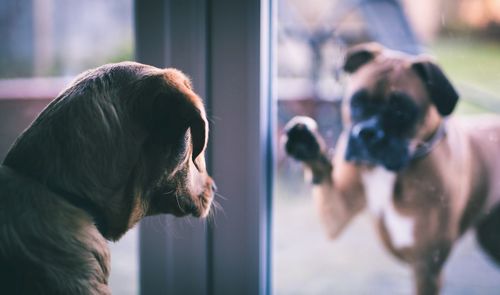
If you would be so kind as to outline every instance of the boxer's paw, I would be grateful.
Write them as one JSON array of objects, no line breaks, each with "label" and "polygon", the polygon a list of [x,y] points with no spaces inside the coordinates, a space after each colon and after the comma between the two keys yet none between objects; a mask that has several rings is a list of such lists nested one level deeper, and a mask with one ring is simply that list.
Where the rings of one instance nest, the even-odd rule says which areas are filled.
[{"label": "boxer's paw", "polygon": [[317,132],[317,124],[312,118],[302,116],[295,117],[287,123],[284,129],[285,133],[284,140],[284,147],[287,154],[293,158],[303,161],[318,159],[321,153],[322,145],[322,141]]}]

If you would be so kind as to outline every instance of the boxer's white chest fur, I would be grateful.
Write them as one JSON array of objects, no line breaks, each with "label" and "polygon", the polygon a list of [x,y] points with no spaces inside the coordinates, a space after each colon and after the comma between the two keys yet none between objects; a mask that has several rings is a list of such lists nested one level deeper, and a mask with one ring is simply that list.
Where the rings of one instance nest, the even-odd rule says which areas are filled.
[{"label": "boxer's white chest fur", "polygon": [[383,218],[384,223],[394,248],[398,249],[410,247],[414,244],[414,220],[398,213],[394,207],[393,196],[396,178],[396,174],[387,170],[382,167],[376,167],[371,170],[362,172],[362,180],[369,209],[378,218]]}]

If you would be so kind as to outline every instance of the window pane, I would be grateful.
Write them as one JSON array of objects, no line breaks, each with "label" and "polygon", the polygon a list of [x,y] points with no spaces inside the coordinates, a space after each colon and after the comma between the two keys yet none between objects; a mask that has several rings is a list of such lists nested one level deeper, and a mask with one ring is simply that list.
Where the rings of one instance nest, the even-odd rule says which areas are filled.
[{"label": "window pane", "polygon": [[42,0],[4,0],[0,6],[0,37],[2,41],[0,48],[0,78],[8,78],[21,77],[75,75],[82,71],[105,63],[123,60],[128,60],[132,58],[133,35],[132,22],[132,0],[123,1],[115,0],[110,1]]},{"label": "window pane", "polygon": [[[278,150],[278,168],[273,217],[273,287],[276,294],[413,294],[414,277],[409,265],[396,258],[383,244],[378,228],[381,218],[368,209],[363,210],[347,226],[337,238],[330,239],[321,222],[312,192],[311,175],[304,172],[304,165],[286,155],[284,147],[285,124],[297,115],[313,117],[326,144],[326,153],[330,157],[335,154],[334,148],[343,127],[350,128],[341,122],[341,101],[346,93],[346,74],[341,71],[347,48],[356,44],[375,41],[395,50],[411,54],[427,53],[434,56],[461,95],[458,106],[452,115],[461,120],[471,115],[500,112],[500,72],[500,40],[497,33],[500,26],[500,16],[496,11],[500,1],[460,1],[456,0],[434,1],[404,1],[392,0],[336,1],[316,0],[312,1],[280,0],[278,8],[278,116],[280,143]],[[497,292],[500,283],[495,262],[482,250],[472,227],[453,245],[453,249],[443,268],[442,294],[488,294]],[[404,222],[400,220],[395,226],[405,235]],[[420,239],[425,233],[410,233],[412,239]],[[406,209],[412,212],[417,209],[415,205]],[[440,231],[438,235],[447,235],[447,231]],[[380,185],[385,180],[379,180],[375,185]],[[436,179],[436,186],[443,180]]]}]

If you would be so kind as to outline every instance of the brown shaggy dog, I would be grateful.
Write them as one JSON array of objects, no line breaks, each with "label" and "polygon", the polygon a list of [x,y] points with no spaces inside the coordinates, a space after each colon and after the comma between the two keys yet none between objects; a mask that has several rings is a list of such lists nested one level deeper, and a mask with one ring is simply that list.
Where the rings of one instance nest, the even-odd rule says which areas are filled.
[{"label": "brown shaggy dog", "polygon": [[164,213],[205,217],[210,209],[214,191],[214,183],[205,170],[204,152],[207,142],[208,126],[202,101],[193,91],[190,81],[181,72],[174,69],[162,69],[130,62],[102,66],[83,73],[47,107],[13,145],[0,168],[0,294],[108,294],[109,254],[106,240],[116,240],[145,216]]}]

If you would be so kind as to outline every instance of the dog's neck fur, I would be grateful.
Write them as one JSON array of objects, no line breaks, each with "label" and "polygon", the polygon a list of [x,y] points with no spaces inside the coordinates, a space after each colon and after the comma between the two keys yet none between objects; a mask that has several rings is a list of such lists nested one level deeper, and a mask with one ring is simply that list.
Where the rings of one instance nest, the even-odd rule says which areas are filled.
[{"label": "dog's neck fur", "polygon": [[87,213],[91,216],[93,220],[95,225],[101,234],[109,232],[107,220],[106,219],[103,210],[96,205],[96,204],[85,198],[71,193],[58,188],[52,187],[48,187],[48,189],[68,202],[75,207],[79,208]]},{"label": "dog's neck fur", "polygon": [[[10,221],[2,224],[6,230],[0,231],[0,253],[1,269],[0,284],[8,294],[79,294],[83,290],[89,290],[89,294],[111,294],[107,284],[109,273],[109,264],[110,256],[106,241],[93,223],[92,217],[82,209],[71,205],[59,195],[40,183],[15,171],[6,165],[0,165],[0,185],[3,190],[0,194],[1,221]],[[30,210],[44,206],[44,209],[34,212]],[[20,204],[17,207],[11,204]],[[27,279],[31,281],[26,285]]]},{"label": "dog's neck fur", "polygon": [[71,191],[62,186],[58,186],[49,181],[42,182],[34,175],[22,170],[22,166],[18,167],[13,163],[3,163],[4,166],[17,174],[29,179],[42,185],[59,197],[73,206],[86,212],[92,219],[97,229],[106,239],[116,241],[129,229],[139,221],[145,215],[140,213],[129,214],[134,210],[136,203],[133,199],[128,202],[113,202],[116,196],[128,195],[132,198],[136,198],[134,192],[129,192],[125,187],[126,193],[123,189],[106,196],[100,197],[108,199],[112,206],[103,207],[94,201],[94,197],[101,192],[91,192],[92,195],[81,196],[77,192]]},{"label": "dog's neck fur", "polygon": [[[60,188],[51,186],[45,185],[49,191],[60,197],[61,199],[66,201],[73,206],[77,208],[82,210],[91,216],[97,229],[98,229],[101,234],[109,232],[108,225],[105,215],[102,209],[94,203],[88,199],[77,195]],[[28,178],[33,182],[39,182],[34,179],[18,171],[14,168],[7,165],[3,165],[4,169],[7,169],[10,173],[27,178]]]}]

